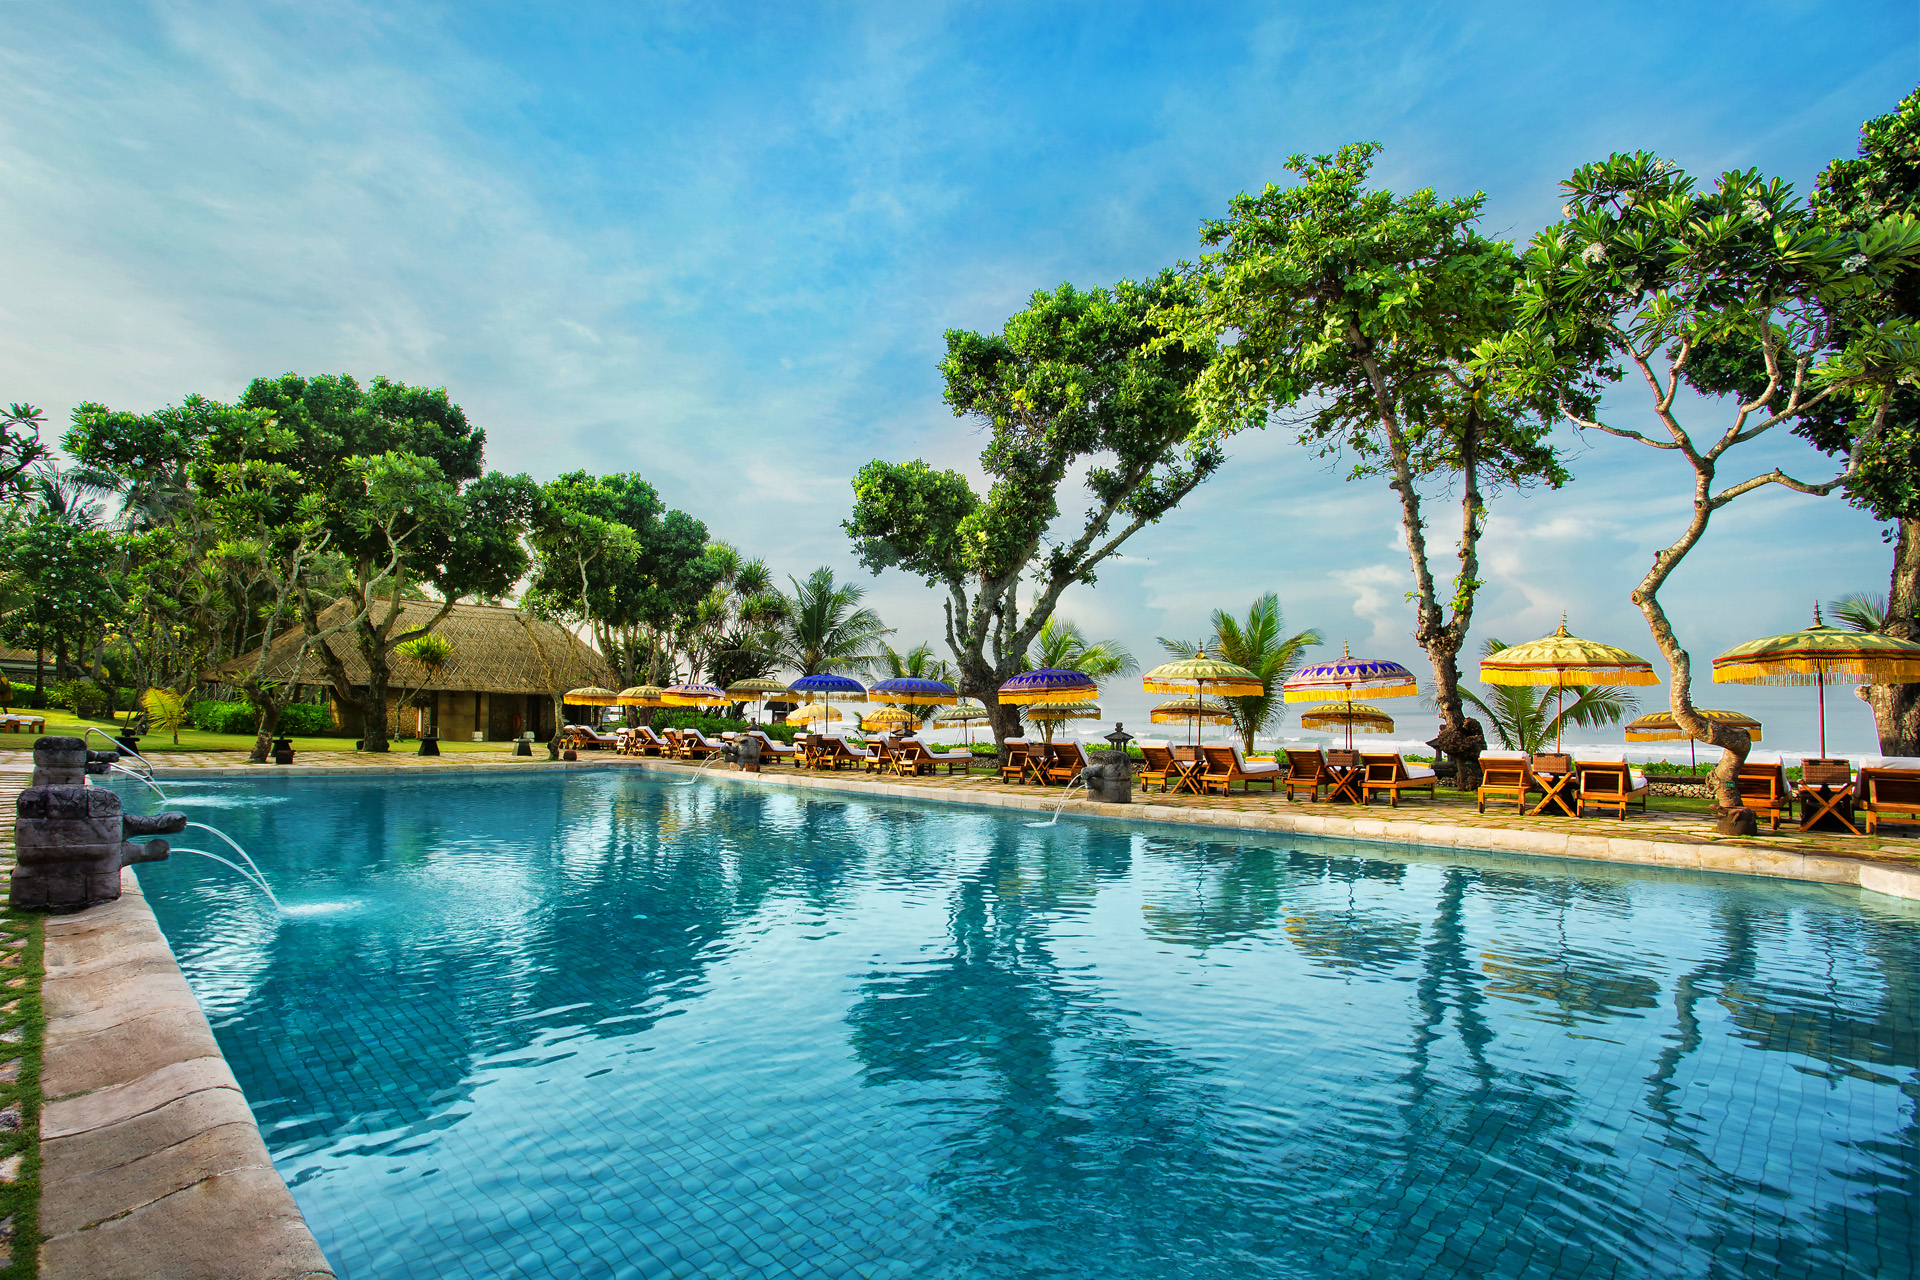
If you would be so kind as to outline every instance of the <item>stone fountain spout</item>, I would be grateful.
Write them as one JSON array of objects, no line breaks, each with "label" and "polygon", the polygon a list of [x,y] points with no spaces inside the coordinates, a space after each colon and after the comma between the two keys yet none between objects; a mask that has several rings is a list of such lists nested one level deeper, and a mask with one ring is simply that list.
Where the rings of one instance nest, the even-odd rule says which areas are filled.
[{"label": "stone fountain spout", "polygon": [[59,912],[75,911],[118,899],[122,868],[129,864],[167,859],[171,846],[161,838],[137,843],[127,837],[176,834],[184,830],[187,817],[176,811],[143,816],[123,814],[121,797],[110,789],[88,785],[87,775],[106,772],[116,754],[90,752],[82,738],[44,737],[34,743],[34,778],[17,799],[15,837],[17,861],[11,876],[10,901],[15,908]]}]

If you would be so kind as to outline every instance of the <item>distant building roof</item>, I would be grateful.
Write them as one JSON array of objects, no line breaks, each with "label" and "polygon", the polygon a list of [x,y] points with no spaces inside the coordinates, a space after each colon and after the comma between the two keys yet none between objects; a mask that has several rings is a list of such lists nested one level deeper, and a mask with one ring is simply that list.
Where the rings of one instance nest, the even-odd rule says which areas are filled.
[{"label": "distant building roof", "polygon": [[[544,694],[585,685],[613,686],[617,681],[600,653],[563,628],[516,609],[460,603],[431,632],[452,646],[447,661],[434,672],[398,652],[390,657],[391,683],[412,689],[474,692]],[[303,637],[297,630],[276,639],[267,673],[269,679],[317,685],[330,684],[325,664],[317,654],[310,654],[298,674],[291,671]],[[353,685],[366,685],[369,671],[357,643],[355,629],[348,628],[322,641],[341,661]],[[425,624],[441,606],[437,601],[405,600],[396,632]],[[232,679],[254,667],[259,650],[222,665],[214,678]],[[323,627],[350,615],[351,604],[341,600],[319,615]]]}]

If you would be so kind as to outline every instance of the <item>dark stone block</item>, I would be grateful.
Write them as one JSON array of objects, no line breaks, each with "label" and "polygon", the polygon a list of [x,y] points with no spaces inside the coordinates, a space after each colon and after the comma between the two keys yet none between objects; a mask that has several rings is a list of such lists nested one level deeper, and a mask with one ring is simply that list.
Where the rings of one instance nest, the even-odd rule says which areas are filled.
[{"label": "dark stone block", "polygon": [[90,753],[83,739],[46,737],[35,742],[32,784],[17,798],[15,840],[18,860],[11,877],[10,900],[16,908],[68,912],[118,899],[121,868],[134,862],[165,860],[170,851],[167,841],[155,839],[139,845],[126,839],[129,835],[173,834],[185,829],[186,815],[174,811],[155,815],[124,815],[118,793],[86,784],[87,774],[105,771],[105,762],[94,757],[115,758],[113,753]]}]

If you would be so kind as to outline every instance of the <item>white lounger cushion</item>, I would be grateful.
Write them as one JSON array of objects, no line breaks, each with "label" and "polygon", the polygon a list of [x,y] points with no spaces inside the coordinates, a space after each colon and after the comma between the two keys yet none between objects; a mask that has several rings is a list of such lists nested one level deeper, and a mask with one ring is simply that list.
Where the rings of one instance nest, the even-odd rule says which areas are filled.
[{"label": "white lounger cushion", "polygon": [[1868,756],[1862,760],[1861,768],[1909,770],[1920,770],[1920,757],[1894,757]]},{"label": "white lounger cushion", "polygon": [[1525,758],[1525,753],[1520,751],[1506,750],[1499,750],[1495,751],[1482,751],[1479,757],[1480,761],[1494,760],[1517,761]]},{"label": "white lounger cushion", "polygon": [[1625,762],[1625,747],[1615,749],[1605,748],[1587,749],[1575,757],[1576,763],[1604,763],[1609,764]]},{"label": "white lounger cushion", "polygon": [[1408,764],[1402,763],[1410,779],[1420,780],[1438,777],[1433,767],[1419,764]]},{"label": "white lounger cushion", "polygon": [[1236,764],[1241,772],[1251,775],[1278,772],[1281,766],[1275,761],[1250,761],[1244,758],[1241,747],[1235,744],[1232,749]]}]

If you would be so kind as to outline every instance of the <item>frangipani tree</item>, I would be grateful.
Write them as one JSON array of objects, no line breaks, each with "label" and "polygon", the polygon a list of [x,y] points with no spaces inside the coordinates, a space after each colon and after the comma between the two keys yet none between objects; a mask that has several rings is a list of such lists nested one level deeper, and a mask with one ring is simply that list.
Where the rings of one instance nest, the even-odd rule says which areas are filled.
[{"label": "frangipani tree", "polygon": [[[1472,769],[1479,738],[1467,731],[1459,691],[1458,655],[1472,623],[1487,489],[1541,483],[1557,487],[1568,478],[1547,438],[1553,399],[1529,388],[1510,389],[1469,362],[1476,344],[1506,332],[1517,318],[1513,286],[1521,271],[1510,244],[1475,232],[1484,195],[1442,199],[1426,189],[1405,197],[1366,185],[1377,144],[1362,143],[1329,155],[1288,159],[1297,184],[1233,198],[1227,218],[1202,224],[1202,241],[1212,249],[1190,273],[1194,295],[1163,310],[1161,346],[1224,344],[1193,389],[1206,437],[1223,435],[1307,400],[1313,405],[1297,424],[1300,441],[1322,455],[1348,458],[1353,479],[1383,475],[1398,500],[1414,584],[1415,636],[1432,664],[1442,746]],[[1431,566],[1422,486],[1456,487],[1460,504],[1459,567],[1449,588],[1440,587]]]},{"label": "frangipani tree", "polygon": [[[962,690],[990,707],[996,742],[1019,732],[1018,708],[1000,705],[996,692],[1019,668],[1068,585],[1095,583],[1098,569],[1134,533],[1165,515],[1223,463],[1218,445],[1194,437],[1197,419],[1187,394],[1212,355],[1207,341],[1148,352],[1155,312],[1188,299],[1188,286],[1166,271],[1150,281],[1082,291],[1069,284],[1040,292],[996,334],[949,330],[942,371],[952,412],[979,420],[991,433],[980,460],[989,482],[983,496],[957,471],[937,471],[923,461],[871,461],[855,478],[855,512],[845,525],[862,564],[874,573],[897,566],[946,591],[946,639],[959,668]],[[1056,532],[1063,484],[1084,467],[1084,516]]]},{"label": "frangipani tree", "polygon": [[[1751,745],[1744,730],[1697,716],[1691,698],[1691,660],[1660,600],[1660,589],[1705,533],[1714,513],[1745,494],[1776,486],[1815,496],[1833,491],[1854,474],[1884,419],[1893,390],[1920,375],[1920,334],[1910,322],[1836,324],[1835,304],[1883,274],[1910,270],[1920,257],[1920,224],[1906,218],[1881,221],[1862,233],[1837,233],[1819,225],[1788,185],[1753,171],[1725,173],[1706,191],[1670,162],[1643,151],[1583,167],[1563,184],[1565,220],[1540,231],[1528,250],[1520,293],[1525,325],[1480,345],[1475,364],[1521,396],[1555,395],[1573,424],[1632,442],[1685,463],[1691,496],[1690,518],[1631,593],[1670,668],[1671,707],[1677,724],[1696,739],[1724,748],[1712,779],[1717,809],[1730,813],[1740,805],[1734,778]],[[1731,452],[1842,397],[1868,410],[1840,474],[1803,480],[1775,467],[1725,480],[1720,473]],[[1722,367],[1756,366],[1761,375],[1750,391],[1700,399],[1688,382],[1696,356]],[[1626,379],[1641,391],[1636,406],[1655,420],[1645,432],[1588,407],[1606,386]]]}]

